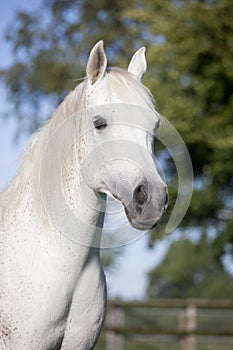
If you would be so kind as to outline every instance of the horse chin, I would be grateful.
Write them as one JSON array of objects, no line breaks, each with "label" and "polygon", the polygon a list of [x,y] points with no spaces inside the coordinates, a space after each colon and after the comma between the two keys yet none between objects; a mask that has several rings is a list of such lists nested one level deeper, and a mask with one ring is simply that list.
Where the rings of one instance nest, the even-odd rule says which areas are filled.
[{"label": "horse chin", "polygon": [[125,213],[127,218],[129,222],[132,227],[139,230],[146,231],[153,229],[157,224],[157,221],[151,224],[146,223],[141,221],[136,218],[133,217],[127,209],[125,206]]},{"label": "horse chin", "polygon": [[130,223],[132,227],[139,230],[146,231],[151,230],[153,226],[144,225],[143,223],[138,222],[134,220],[131,220]]}]

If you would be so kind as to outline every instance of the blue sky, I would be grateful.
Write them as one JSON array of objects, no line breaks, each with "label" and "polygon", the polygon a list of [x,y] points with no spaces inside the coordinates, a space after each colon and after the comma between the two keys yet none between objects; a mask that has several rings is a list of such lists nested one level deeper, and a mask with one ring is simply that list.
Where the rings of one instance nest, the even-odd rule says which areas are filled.
[{"label": "blue sky", "polygon": [[[126,299],[143,298],[145,294],[145,289],[147,282],[146,272],[157,264],[166,252],[169,245],[169,238],[164,242],[158,242],[156,246],[152,249],[148,250],[147,246],[148,238],[148,234],[142,236],[142,238],[135,242],[130,244],[122,249],[122,253],[119,257],[116,266],[106,273],[108,288],[108,292],[110,297],[118,296]],[[7,99],[7,95],[4,86],[0,85],[1,100],[0,109],[0,189],[4,188],[11,179],[16,173],[20,163],[18,159],[24,148],[27,138],[23,137],[18,144],[14,144],[14,135],[16,127],[13,117],[8,120],[4,117],[4,113],[10,109],[10,103]],[[13,56],[9,46],[4,40],[3,37],[7,27],[14,17],[14,15],[18,9],[33,9],[41,1],[19,0],[9,0],[1,3],[0,20],[0,69],[7,67],[13,59]]]},{"label": "blue sky", "polygon": [[[25,138],[21,140],[20,144],[17,144],[17,147],[13,147],[13,137],[15,130],[15,124],[13,120],[6,120],[5,113],[9,109],[10,105],[7,101],[7,95],[4,87],[0,83],[0,92],[1,96],[0,113],[1,116],[0,121],[0,190],[8,183],[15,173],[18,166],[18,162],[17,160],[20,153],[22,152],[23,144],[25,142]],[[1,3],[0,20],[0,69],[7,67],[13,59],[13,57],[10,50],[10,46],[5,42],[4,37],[5,32],[8,25],[14,16],[16,9],[26,7],[31,2],[26,0],[23,1],[11,0],[5,2],[5,1]]]}]

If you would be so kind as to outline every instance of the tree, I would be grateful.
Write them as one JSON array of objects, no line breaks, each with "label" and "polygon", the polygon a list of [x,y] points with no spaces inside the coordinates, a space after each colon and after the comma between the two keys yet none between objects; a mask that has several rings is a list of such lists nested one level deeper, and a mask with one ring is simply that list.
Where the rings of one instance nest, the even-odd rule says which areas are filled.
[{"label": "tree", "polygon": [[[232,208],[233,182],[233,165],[232,161],[233,147],[232,105],[233,101],[233,81],[232,70],[233,48],[232,44],[233,26],[231,19],[233,12],[232,2],[228,0],[220,1],[184,1],[150,1],[144,2],[143,12],[137,6],[127,11],[128,16],[144,24],[146,29],[148,40],[148,61],[153,62],[148,79],[148,84],[152,91],[156,92],[161,110],[180,132],[186,143],[192,159],[195,177],[193,198],[187,215],[181,226],[186,232],[191,228],[196,228],[200,233],[212,239],[209,243],[213,251],[213,256],[221,266],[221,258],[227,248],[229,254],[233,256],[233,212]],[[174,173],[168,163],[169,173]],[[149,45],[153,41],[154,45]]]},{"label": "tree", "polygon": [[[231,0],[135,0],[114,2],[106,0],[95,2],[88,0],[73,1],[43,0],[37,13],[19,12],[7,37],[15,54],[15,61],[9,68],[2,72],[2,77],[7,87],[17,113],[20,131],[33,131],[48,115],[44,112],[59,102],[67,91],[76,85],[75,77],[84,75],[84,62],[92,45],[101,38],[104,39],[111,62],[125,66],[134,49],[142,44],[146,45],[149,70],[145,78],[145,82],[159,102],[159,111],[168,118],[184,138],[192,159],[195,177],[193,198],[188,212],[180,227],[184,235],[191,228],[198,232],[208,243],[213,261],[221,268],[223,254],[233,255],[233,164],[232,160],[233,148],[233,127],[232,118],[233,96],[233,77],[232,73],[233,51],[232,39],[233,35],[233,8]],[[170,158],[166,157],[165,173],[170,181],[170,209],[175,201],[175,168]],[[152,237],[157,238],[157,230]]]},{"label": "tree", "polygon": [[[77,77],[85,77],[84,69],[88,54],[92,46],[100,39],[104,38],[107,50],[112,63],[123,61],[130,57],[126,52],[133,52],[132,48],[139,30],[128,30],[128,36],[124,35],[126,26],[121,17],[122,1],[114,2],[106,0],[95,2],[87,0],[76,1],[72,0],[63,1],[57,0],[42,0],[38,10],[32,13],[19,11],[14,21],[7,32],[6,38],[11,45],[15,60],[9,68],[1,72],[10,97],[13,101],[18,122],[19,134],[23,132],[31,133],[41,125],[50,115],[52,109],[61,101],[68,91],[77,85]],[[130,0],[129,5],[134,2]],[[127,39],[131,36],[132,40]]]},{"label": "tree", "polygon": [[175,297],[186,298],[190,297],[217,298],[232,298],[233,280],[230,276],[224,272],[222,268],[213,257],[211,246],[206,238],[202,238],[200,242],[194,243],[189,240],[183,240],[175,241],[164,260],[160,266],[150,271],[149,276],[149,283],[147,291],[149,297]]},{"label": "tree", "polygon": [[[232,157],[233,151],[232,122],[233,82],[232,70],[233,48],[232,44],[233,26],[231,19],[233,8],[231,1],[165,1],[162,7],[160,2],[149,1],[145,3],[145,12],[141,12],[135,8],[130,10],[128,14],[139,21],[144,22],[148,31],[150,40],[154,38],[157,43],[151,47],[148,53],[149,60],[156,59],[148,82],[152,90],[157,92],[160,108],[181,133],[189,150],[192,159],[195,177],[193,198],[188,214],[182,224],[184,235],[192,228],[199,232],[200,240],[194,244],[186,240],[174,243],[167,256],[158,269],[152,270],[149,275],[149,295],[170,296],[219,296],[232,297],[232,275],[226,272],[223,265],[223,256],[229,256],[232,265],[233,247],[233,204],[232,200],[233,190],[233,168]],[[168,167],[169,173],[173,173],[171,167]]]}]

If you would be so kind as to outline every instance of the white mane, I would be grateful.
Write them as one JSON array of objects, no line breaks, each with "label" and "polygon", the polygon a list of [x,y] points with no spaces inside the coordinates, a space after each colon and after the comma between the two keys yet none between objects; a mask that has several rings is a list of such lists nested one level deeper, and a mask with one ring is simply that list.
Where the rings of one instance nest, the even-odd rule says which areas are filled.
[{"label": "white mane", "polygon": [[[26,146],[26,150],[23,159],[18,175],[14,178],[10,184],[0,195],[0,207],[16,207],[20,204],[21,198],[24,193],[27,186],[32,183],[35,197],[35,204],[41,201],[39,190],[39,180],[40,166],[43,155],[50,139],[57,127],[70,118],[72,124],[69,128],[65,128],[61,136],[56,138],[52,145],[53,149],[50,152],[51,159],[48,159],[47,189],[56,184],[56,175],[59,169],[62,165],[63,160],[60,156],[68,144],[71,145],[71,140],[75,137],[74,132],[79,130],[81,121],[71,117],[85,109],[86,95],[88,81],[86,78],[82,83],[77,86],[64,100],[54,112],[52,116],[43,127],[34,134]],[[158,115],[155,110],[153,98],[150,92],[144,85],[137,81],[131,73],[123,69],[122,68],[108,68],[106,72],[105,77],[109,92],[116,92],[123,102],[136,105],[143,102],[146,106],[154,111]],[[51,163],[54,166],[50,167]]]}]

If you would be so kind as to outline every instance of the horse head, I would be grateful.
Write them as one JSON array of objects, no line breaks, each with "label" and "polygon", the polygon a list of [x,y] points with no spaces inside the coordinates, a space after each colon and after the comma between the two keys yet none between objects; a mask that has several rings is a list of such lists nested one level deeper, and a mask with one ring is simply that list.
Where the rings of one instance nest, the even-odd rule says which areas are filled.
[{"label": "horse head", "polygon": [[134,228],[145,230],[151,229],[158,222],[167,207],[167,187],[157,170],[154,155],[154,137],[160,121],[159,116],[154,107],[151,95],[141,82],[147,67],[144,47],[138,50],[131,59],[127,70],[107,67],[107,60],[102,41],[95,45],[90,54],[86,69],[87,74],[85,104],[85,116],[82,121],[82,135],[86,135],[82,139],[82,175],[87,185],[96,193],[104,193],[114,197],[123,204],[127,218]]}]

